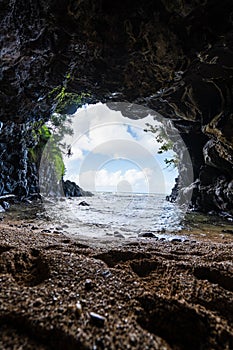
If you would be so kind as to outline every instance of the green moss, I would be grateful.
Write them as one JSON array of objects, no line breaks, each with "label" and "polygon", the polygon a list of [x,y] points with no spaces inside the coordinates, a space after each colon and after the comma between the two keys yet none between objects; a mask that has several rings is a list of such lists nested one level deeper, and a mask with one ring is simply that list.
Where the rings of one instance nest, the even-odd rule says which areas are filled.
[{"label": "green moss", "polygon": [[29,151],[28,149],[30,159],[36,164],[37,168],[39,168],[42,155],[44,148],[48,141],[49,141],[48,148],[47,146],[46,152],[46,156],[48,164],[53,164],[57,178],[57,180],[60,180],[65,174],[65,167],[61,151],[57,145],[57,144],[48,126],[47,125],[43,125],[37,132],[38,143],[37,144],[34,148],[29,148]]},{"label": "green moss", "polygon": [[61,86],[58,86],[56,87],[50,91],[48,95],[50,98],[53,97],[53,96],[58,94],[61,89]]},{"label": "green moss", "polygon": [[[82,106],[83,104],[87,103],[91,96],[90,94],[86,92],[80,93],[73,93],[67,92],[65,87],[63,86],[56,86],[49,94],[49,98],[53,98],[54,101],[56,105],[55,112],[61,114],[73,114],[76,110],[77,108]],[[72,78],[70,73],[68,73],[66,77],[67,80],[70,80]]]},{"label": "green moss", "polygon": [[55,97],[55,101],[57,102],[56,109],[56,113],[63,114],[73,114],[76,110],[77,108],[82,106],[87,100],[90,96],[90,94],[86,93],[78,94],[65,92],[65,88],[62,88],[62,89],[59,94]]},{"label": "green moss", "polygon": [[58,180],[60,180],[65,174],[65,166],[63,160],[62,155],[60,151],[56,149],[56,150],[54,151],[58,153],[53,154],[52,158],[56,174]]},{"label": "green moss", "polygon": [[[79,94],[67,92],[65,86],[56,86],[49,94],[49,98],[53,99],[56,106],[55,111],[50,118],[50,126],[43,124],[42,126],[41,122],[34,122],[32,129],[32,135],[35,141],[36,145],[35,147],[28,150],[30,159],[35,163],[38,169],[39,169],[40,164],[45,145],[48,143],[49,149],[45,148],[46,154],[46,161],[54,165],[55,172],[59,181],[64,176],[65,172],[65,168],[62,156],[62,152],[67,146],[63,143],[64,135],[68,134],[72,135],[72,130],[69,125],[71,121],[69,115],[74,113],[77,109],[90,100],[91,95],[88,93],[83,93]],[[67,81],[72,78],[69,72],[66,77]]]}]

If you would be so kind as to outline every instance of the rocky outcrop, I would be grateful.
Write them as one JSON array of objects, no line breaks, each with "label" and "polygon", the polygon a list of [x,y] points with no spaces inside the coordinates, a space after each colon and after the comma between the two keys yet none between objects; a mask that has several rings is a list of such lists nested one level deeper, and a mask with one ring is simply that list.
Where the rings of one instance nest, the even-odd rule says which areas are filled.
[{"label": "rocky outcrop", "polygon": [[89,197],[94,195],[91,192],[87,191],[85,191],[76,184],[76,183],[69,180],[67,180],[62,182],[64,193],[66,197],[80,197],[82,196]]},{"label": "rocky outcrop", "polygon": [[[1,117],[0,135],[1,173],[1,193],[12,193],[25,195],[37,190],[37,173],[28,160],[27,152],[28,142],[25,138],[25,129],[30,140],[30,123],[36,120],[47,120],[58,104],[62,93],[87,93],[91,102],[126,101],[133,102],[152,108],[171,120],[180,133],[191,155],[194,173],[194,187],[192,203],[196,209],[233,212],[232,196],[233,152],[233,109],[232,105],[233,53],[233,4],[231,0],[205,0],[185,1],[163,0],[142,2],[138,0],[115,1],[49,0],[34,1],[30,0],[3,0],[1,6],[1,31],[2,61],[0,105]],[[185,187],[185,169],[180,169],[180,188]],[[74,106],[70,105],[64,112],[74,111]],[[177,151],[182,159],[182,151],[177,145]],[[14,135],[14,142],[10,136]]]}]

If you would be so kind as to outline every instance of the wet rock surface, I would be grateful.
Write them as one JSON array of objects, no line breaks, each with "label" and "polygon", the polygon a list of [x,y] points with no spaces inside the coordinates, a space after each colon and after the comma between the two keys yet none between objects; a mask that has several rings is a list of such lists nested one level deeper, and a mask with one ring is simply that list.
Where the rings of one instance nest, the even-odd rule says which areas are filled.
[{"label": "wet rock surface", "polygon": [[93,195],[91,192],[87,191],[85,191],[81,188],[74,182],[67,180],[65,182],[64,180],[62,184],[63,186],[63,190],[66,197],[77,197],[84,196],[89,197]]},{"label": "wet rock surface", "polygon": [[233,291],[232,236],[224,235],[213,243],[203,240],[179,242],[157,241],[145,238],[134,241],[117,242],[101,240],[75,240],[67,237],[61,232],[57,234],[42,231],[47,229],[37,224],[37,230],[32,230],[21,222],[4,221],[1,225],[0,234],[1,241],[0,252],[0,349],[24,348],[30,349],[170,349],[180,350],[185,349],[231,349],[233,345]]},{"label": "wet rock surface", "polygon": [[[48,119],[58,103],[57,97],[61,92],[74,93],[88,93],[88,102],[130,101],[154,109],[173,122],[190,152],[194,173],[195,188],[193,192],[192,205],[195,209],[232,212],[233,135],[232,98],[233,33],[232,24],[233,5],[231,0],[224,0],[220,3],[216,0],[175,1],[167,0],[139,2],[129,0],[123,3],[114,1],[78,1],[68,0],[56,2],[52,0],[33,1],[15,0],[10,1],[3,0],[1,9],[1,31],[2,61],[0,106],[1,110],[0,135],[0,194],[14,193],[22,197],[38,192],[38,175],[34,164],[29,160],[27,149],[33,145],[32,126],[35,121]],[[181,167],[180,172],[180,191],[186,186],[187,169]],[[175,147],[181,160],[184,152],[177,143]],[[74,105],[68,105],[63,112],[72,113],[75,109]]]}]

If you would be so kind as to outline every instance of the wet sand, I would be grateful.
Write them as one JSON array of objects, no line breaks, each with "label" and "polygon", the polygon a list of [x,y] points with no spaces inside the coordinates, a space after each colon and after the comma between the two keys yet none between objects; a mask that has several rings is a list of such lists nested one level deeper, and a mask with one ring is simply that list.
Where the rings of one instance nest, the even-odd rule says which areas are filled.
[{"label": "wet sand", "polygon": [[188,233],[190,238],[182,242],[178,240],[166,241],[153,239],[121,240],[78,239],[67,237],[61,228],[42,227],[41,225],[19,221],[15,222],[5,219],[0,224],[0,349],[141,349],[188,349],[233,349],[233,235],[214,233],[212,240],[198,232]]}]

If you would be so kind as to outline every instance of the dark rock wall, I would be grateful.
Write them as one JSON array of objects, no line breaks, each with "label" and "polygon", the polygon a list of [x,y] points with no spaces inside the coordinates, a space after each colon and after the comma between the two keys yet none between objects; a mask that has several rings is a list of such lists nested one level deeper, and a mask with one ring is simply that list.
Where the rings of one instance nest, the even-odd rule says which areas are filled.
[{"label": "dark rock wall", "polygon": [[38,178],[36,165],[30,160],[28,149],[34,144],[31,127],[30,128],[29,123],[20,124],[12,122],[5,122],[2,126],[0,133],[0,196],[10,194],[14,194],[18,197],[22,198],[26,198],[30,195],[33,195],[39,192],[38,183]]},{"label": "dark rock wall", "polygon": [[[1,137],[1,188],[6,192],[11,191],[7,184],[9,179],[14,185],[14,192],[21,191],[21,185],[27,193],[31,191],[33,170],[28,171],[26,148],[23,131],[16,132],[14,136],[17,158],[13,161],[14,177],[11,173],[12,162],[7,161],[9,156],[13,155],[10,144],[7,148],[7,158],[4,152],[4,146],[7,142],[6,128],[23,129],[31,119],[48,119],[56,105],[56,95],[62,86],[69,92],[90,92],[93,101],[126,101],[135,102],[154,109],[173,121],[190,151],[194,169],[195,188],[193,202],[196,207],[203,210],[232,211],[233,123],[232,87],[233,71],[233,0],[165,0],[151,1],[127,0],[121,1],[99,0],[95,1],[85,0],[2,0],[1,5],[1,30],[2,60],[0,106],[2,126]],[[16,169],[21,169],[20,175],[15,175]],[[13,180],[21,184],[16,186]]]}]

